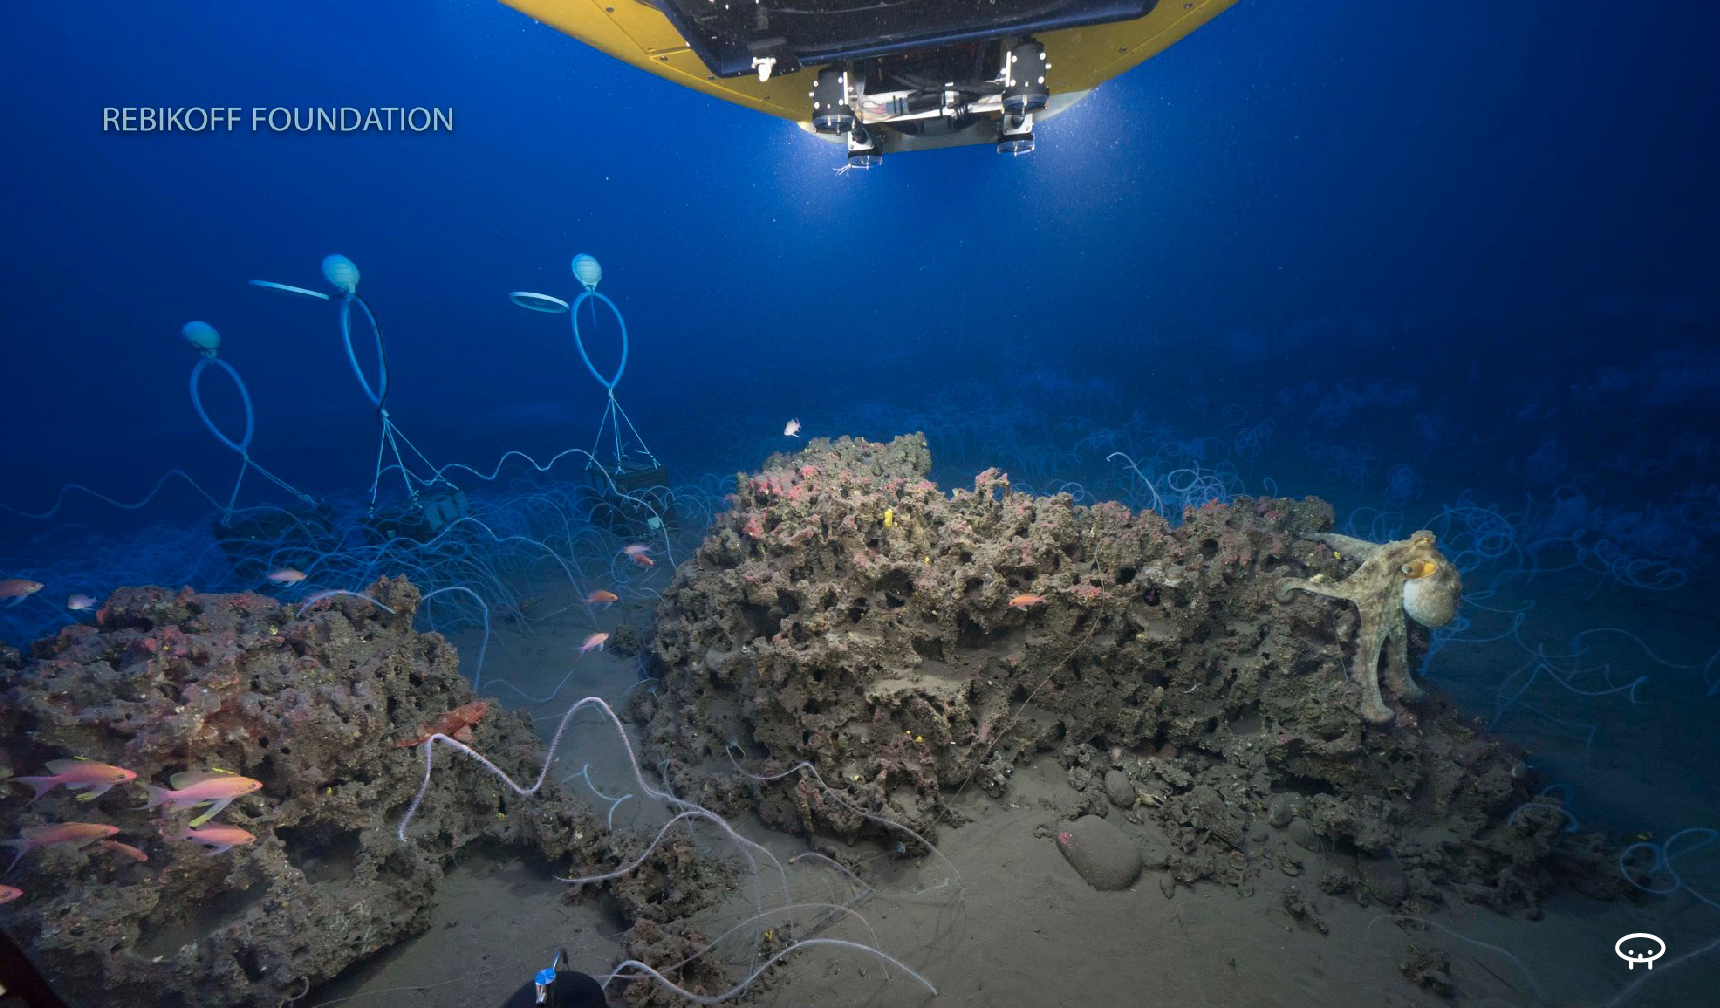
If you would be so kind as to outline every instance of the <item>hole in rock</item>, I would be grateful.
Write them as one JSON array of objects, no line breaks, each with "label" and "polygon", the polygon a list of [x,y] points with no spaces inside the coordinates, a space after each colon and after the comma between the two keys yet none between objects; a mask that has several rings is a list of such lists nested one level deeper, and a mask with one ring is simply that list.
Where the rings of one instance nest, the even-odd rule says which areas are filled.
[{"label": "hole in rock", "polygon": [[252,906],[260,902],[267,894],[267,887],[261,884],[245,889],[224,890],[205,900],[173,900],[163,902],[156,911],[144,920],[140,930],[143,937],[136,946],[137,954],[146,960],[159,956],[170,959],[176,958],[183,946],[196,943],[243,917]]},{"label": "hole in rock", "polygon": [[353,878],[361,849],[360,832],[319,825],[302,825],[277,829],[277,834],[283,841],[289,861],[307,876],[312,884],[348,882]]}]

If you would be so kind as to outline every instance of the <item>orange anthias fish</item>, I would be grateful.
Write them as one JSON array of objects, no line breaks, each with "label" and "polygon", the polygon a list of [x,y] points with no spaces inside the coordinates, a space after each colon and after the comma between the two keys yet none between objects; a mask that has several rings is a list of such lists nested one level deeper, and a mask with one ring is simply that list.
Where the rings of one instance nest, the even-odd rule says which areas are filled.
[{"label": "orange anthias fish", "polygon": [[1026,611],[1030,606],[1044,602],[1043,596],[1036,594],[1024,593],[1014,596],[1008,603],[1008,607]]},{"label": "orange anthias fish", "polygon": [[596,649],[601,651],[605,649],[604,646],[610,635],[604,632],[597,632],[588,636],[580,648],[580,654],[583,655],[591,650]]},{"label": "orange anthias fish", "polygon": [[254,843],[256,838],[253,834],[241,828],[224,825],[213,825],[198,829],[184,826],[174,828],[163,831],[163,837],[171,841],[188,840],[210,847],[210,854],[220,854],[233,847]]},{"label": "orange anthias fish", "polygon": [[307,578],[304,573],[292,568],[280,568],[266,575],[267,580],[282,585],[295,584],[303,581]]},{"label": "orange anthias fish", "polygon": [[13,578],[0,581],[0,599],[10,599],[10,605],[16,605],[26,597],[42,590],[43,584],[39,582],[24,579]]},{"label": "orange anthias fish", "polygon": [[134,846],[110,839],[96,841],[95,846],[105,851],[139,862],[145,862],[149,860],[148,855],[138,848]]},{"label": "orange anthias fish", "polygon": [[593,605],[608,605],[618,601],[618,595],[612,592],[605,590],[594,590],[587,595],[586,600],[587,603]]},{"label": "orange anthias fish", "polygon": [[144,784],[150,798],[141,808],[151,808],[164,805],[171,809],[187,808],[210,803],[210,808],[189,822],[191,826],[200,826],[223,810],[236,798],[259,790],[262,786],[260,781],[225,771],[224,770],[176,772],[170,779],[172,789]]},{"label": "orange anthias fish", "polygon": [[119,828],[112,825],[74,822],[24,828],[19,839],[0,842],[0,846],[9,846],[17,848],[17,853],[7,871],[9,872],[25,854],[36,848],[57,844],[70,844],[77,847],[118,834]]},{"label": "orange anthias fish", "polygon": [[635,564],[644,567],[654,566],[654,561],[650,555],[650,549],[646,544],[637,543],[625,547],[623,551]]},{"label": "orange anthias fish", "polygon": [[134,771],[108,764],[78,759],[58,759],[47,762],[47,768],[53,776],[29,776],[13,778],[18,782],[32,787],[35,791],[32,801],[36,800],[55,787],[63,785],[73,789],[90,789],[77,797],[78,801],[89,801],[105,793],[114,785],[135,780],[137,775]]},{"label": "orange anthias fish", "polygon": [[8,903],[21,897],[25,892],[21,889],[7,885],[0,885],[0,904]]},{"label": "orange anthias fish", "polygon": [[442,734],[462,742],[470,743],[472,739],[471,727],[480,721],[492,708],[494,700],[482,699],[458,707],[440,716],[434,724],[421,728],[421,735],[414,739],[397,743],[396,748],[416,746],[429,741],[434,734]]}]

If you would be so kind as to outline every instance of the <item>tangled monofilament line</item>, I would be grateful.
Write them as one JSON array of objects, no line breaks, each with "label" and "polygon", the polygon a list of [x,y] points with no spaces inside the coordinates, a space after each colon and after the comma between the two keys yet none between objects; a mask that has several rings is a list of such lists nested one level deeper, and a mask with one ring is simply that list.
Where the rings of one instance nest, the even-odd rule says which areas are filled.
[{"label": "tangled monofilament line", "polygon": [[[522,785],[469,745],[437,732],[421,743],[425,764],[423,781],[396,829],[397,839],[407,843],[406,829],[420,808],[432,782],[434,745],[441,742],[479,763],[516,794],[524,797],[536,794],[546,782],[556,749],[575,714],[586,707],[596,707],[610,723],[626,754],[635,781],[641,792],[674,808],[677,812],[660,828],[641,854],[614,870],[592,875],[558,879],[573,885],[604,882],[624,876],[645,862],[675,825],[696,819],[710,823],[740,851],[756,874],[759,868],[758,854],[773,866],[786,896],[790,891],[785,867],[768,849],[739,835],[723,818],[696,804],[654,787],[647,781],[619,717],[604,699],[592,696],[576,702],[562,715],[535,781],[529,786]],[[613,979],[648,976],[681,996],[700,1004],[718,1004],[741,993],[771,967],[791,953],[816,946],[840,947],[872,955],[888,965],[894,965],[935,994],[937,990],[925,977],[897,959],[872,946],[843,939],[814,937],[795,940],[759,963],[735,987],[714,996],[685,990],[658,969],[632,958],[619,963],[604,980],[605,988]],[[666,971],[674,972],[704,954],[731,933],[767,917],[800,909],[814,908],[859,916],[849,908],[827,903],[792,903],[759,912]],[[907,833],[943,859],[943,855],[903,824],[856,809],[861,815]],[[818,774],[809,764],[800,764],[780,777],[804,768]]]}]

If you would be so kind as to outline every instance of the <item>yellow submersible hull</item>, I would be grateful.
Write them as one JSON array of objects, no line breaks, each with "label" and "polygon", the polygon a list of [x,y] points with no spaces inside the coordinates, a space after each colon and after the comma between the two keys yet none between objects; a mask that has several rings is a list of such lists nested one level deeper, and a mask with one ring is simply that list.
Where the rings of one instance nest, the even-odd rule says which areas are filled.
[{"label": "yellow submersible hull", "polygon": [[694,90],[800,124],[806,129],[846,143],[852,167],[871,167],[885,153],[989,142],[1005,153],[1020,154],[1034,149],[1033,125],[1071,105],[1091,89],[1158,54],[1229,7],[1235,0],[650,0],[502,0],[510,6],[607,54]]}]

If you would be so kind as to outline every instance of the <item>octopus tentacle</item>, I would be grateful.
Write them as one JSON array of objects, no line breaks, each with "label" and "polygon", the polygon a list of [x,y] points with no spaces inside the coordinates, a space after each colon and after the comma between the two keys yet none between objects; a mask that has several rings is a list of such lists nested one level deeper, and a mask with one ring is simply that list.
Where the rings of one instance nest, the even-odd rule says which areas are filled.
[{"label": "octopus tentacle", "polygon": [[1295,590],[1353,603],[1359,614],[1351,676],[1362,692],[1361,716],[1372,723],[1390,722],[1394,715],[1382,696],[1380,677],[1399,699],[1416,700],[1426,695],[1408,669],[1406,612],[1427,626],[1441,626],[1453,616],[1461,596],[1461,577],[1438,551],[1436,536],[1423,529],[1402,540],[1379,544],[1331,533],[1312,536],[1363,563],[1342,581],[1331,583],[1286,578],[1277,585],[1276,598],[1286,602]]}]

